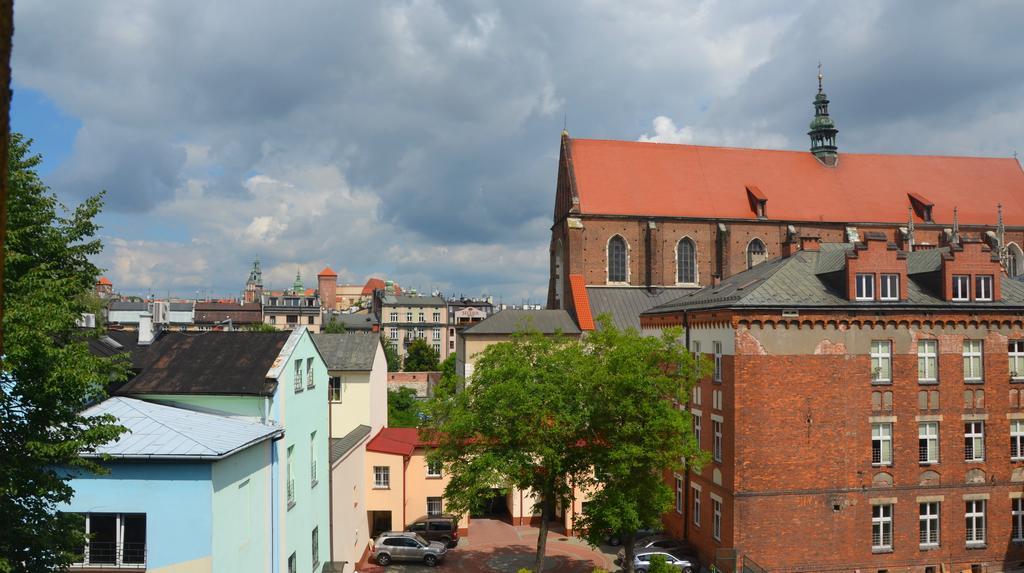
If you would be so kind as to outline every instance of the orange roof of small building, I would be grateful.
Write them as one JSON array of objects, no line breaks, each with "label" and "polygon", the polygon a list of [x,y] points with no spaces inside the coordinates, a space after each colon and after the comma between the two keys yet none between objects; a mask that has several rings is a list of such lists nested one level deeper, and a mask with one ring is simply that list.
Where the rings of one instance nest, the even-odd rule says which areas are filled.
[{"label": "orange roof of small building", "polygon": [[320,277],[322,276],[327,277],[332,276],[337,278],[338,274],[332,270],[328,265],[316,276]]},{"label": "orange roof of small building", "polygon": [[372,451],[407,456],[412,454],[416,447],[424,447],[432,444],[420,440],[418,428],[395,428],[382,428],[375,437],[369,441],[365,449]]},{"label": "orange roof of small building", "polygon": [[105,276],[101,276],[97,282],[97,284],[103,285],[112,286],[112,282],[107,278]]},{"label": "orange roof of small building", "polygon": [[957,206],[960,224],[995,224],[997,204],[1002,203],[1005,224],[1024,227],[1024,171],[1014,158],[955,157],[840,153],[837,166],[824,167],[809,151],[764,150],[640,142],[570,139],[573,172],[580,213],[649,216],[756,219],[758,214],[751,208],[747,190],[752,187],[767,200],[765,214],[769,220],[907,223],[911,196],[922,196],[934,203],[932,217],[935,222],[951,222],[953,208]]},{"label": "orange roof of small building", "polygon": [[[371,296],[376,289],[386,289],[386,282],[382,279],[374,277],[369,279],[368,279],[363,288],[361,294],[363,296]],[[397,283],[393,283],[394,294],[398,295],[402,294],[402,290]]]},{"label": "orange roof of small building", "polygon": [[595,330],[595,324],[592,315],[584,278],[581,274],[570,274],[569,277],[573,302],[575,309],[577,323],[581,331],[591,331]]}]

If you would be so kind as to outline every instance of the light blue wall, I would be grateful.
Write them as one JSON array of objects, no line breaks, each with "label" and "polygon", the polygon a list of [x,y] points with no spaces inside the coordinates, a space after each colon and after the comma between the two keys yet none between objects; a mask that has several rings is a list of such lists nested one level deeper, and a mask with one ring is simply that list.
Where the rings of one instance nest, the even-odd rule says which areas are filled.
[{"label": "light blue wall", "polygon": [[69,512],[146,513],[147,569],[153,569],[209,556],[212,549],[212,495],[210,463],[131,463],[111,462],[103,464],[112,471],[104,476],[76,471],[70,485],[75,491],[72,501],[58,510]]},{"label": "light blue wall", "polygon": [[256,573],[270,571],[272,535],[271,526],[271,506],[272,502],[271,481],[271,448],[275,447],[271,441],[267,440],[213,464],[212,476],[213,490],[213,570],[227,572],[240,571]]}]

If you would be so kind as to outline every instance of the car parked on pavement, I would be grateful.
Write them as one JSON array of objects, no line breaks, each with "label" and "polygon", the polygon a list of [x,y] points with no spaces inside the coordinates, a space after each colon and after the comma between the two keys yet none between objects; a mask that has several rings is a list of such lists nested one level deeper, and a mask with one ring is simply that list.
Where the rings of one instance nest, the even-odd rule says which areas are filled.
[{"label": "car parked on pavement", "polygon": [[439,516],[425,516],[416,520],[406,528],[406,532],[415,532],[429,541],[439,541],[449,547],[455,547],[458,543],[459,538],[458,529],[458,518],[450,515],[441,515]]},{"label": "car parked on pavement", "polygon": [[683,573],[694,573],[699,571],[698,562],[693,558],[680,551],[645,550],[637,553],[634,559],[634,570],[638,573],[647,573],[650,566],[651,560],[654,556],[659,555],[664,556],[666,562],[670,567]]},{"label": "car parked on pavement", "polygon": [[[652,550],[671,551],[689,548],[684,542],[665,534],[657,534],[635,539],[634,548],[634,555],[644,550]],[[623,560],[625,553],[625,548],[621,548],[617,553],[618,560]]]},{"label": "car parked on pavement", "polygon": [[420,562],[432,567],[444,559],[448,549],[445,544],[437,541],[428,541],[418,534],[410,532],[387,532],[381,534],[377,537],[371,550],[374,559],[378,565],[385,566],[394,561],[409,561]]}]

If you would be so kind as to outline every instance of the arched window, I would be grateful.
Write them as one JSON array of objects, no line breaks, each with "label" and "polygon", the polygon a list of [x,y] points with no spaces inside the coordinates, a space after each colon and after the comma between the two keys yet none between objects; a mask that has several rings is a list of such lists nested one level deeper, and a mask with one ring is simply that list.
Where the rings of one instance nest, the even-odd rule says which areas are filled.
[{"label": "arched window", "polygon": [[693,284],[697,283],[696,260],[695,246],[692,240],[688,238],[682,238],[677,245],[677,283],[688,283]]},{"label": "arched window", "polygon": [[608,247],[608,282],[627,282],[627,245],[625,240],[619,235],[615,235],[609,240]]},{"label": "arched window", "polygon": [[753,238],[748,244],[747,251],[747,263],[748,269],[753,267],[765,261],[767,257],[766,247],[763,241],[757,238]]},{"label": "arched window", "polygon": [[1024,253],[1019,246],[1011,242],[1008,246],[1006,265],[1007,276],[1014,277],[1018,276],[1024,272]]},{"label": "arched window", "polygon": [[559,309],[563,308],[562,300],[564,284],[563,277],[563,260],[562,255],[563,245],[562,240],[560,237],[556,243],[554,258],[555,288],[554,296],[556,305]]}]

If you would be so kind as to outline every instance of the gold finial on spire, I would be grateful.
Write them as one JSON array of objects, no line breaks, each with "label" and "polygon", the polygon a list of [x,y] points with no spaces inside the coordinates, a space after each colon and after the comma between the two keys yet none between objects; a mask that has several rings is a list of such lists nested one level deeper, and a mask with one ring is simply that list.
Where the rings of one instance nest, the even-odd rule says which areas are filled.
[{"label": "gold finial on spire", "polygon": [[817,77],[818,81],[818,88],[819,93],[823,93],[823,81],[822,64],[819,59],[818,66],[818,73]]}]

